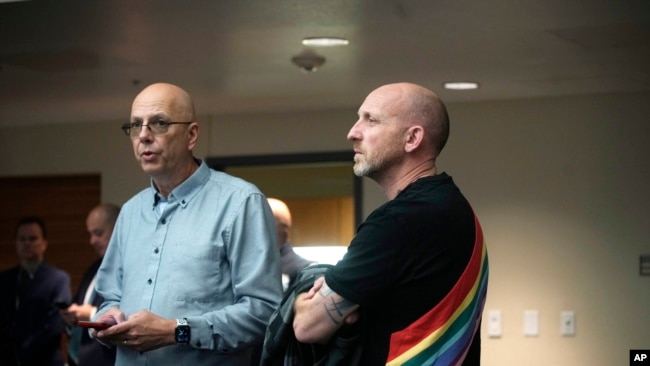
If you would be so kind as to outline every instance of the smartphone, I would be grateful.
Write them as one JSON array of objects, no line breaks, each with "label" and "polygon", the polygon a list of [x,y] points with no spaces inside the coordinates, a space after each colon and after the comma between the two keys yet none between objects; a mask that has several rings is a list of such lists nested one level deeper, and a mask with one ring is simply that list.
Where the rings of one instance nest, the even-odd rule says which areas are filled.
[{"label": "smartphone", "polygon": [[61,301],[55,301],[55,306],[60,309],[67,309],[70,305],[69,303]]},{"label": "smartphone", "polygon": [[113,324],[104,323],[100,322],[82,321],[77,321],[77,326],[84,328],[93,328],[97,330],[107,329],[109,327],[113,325]]}]

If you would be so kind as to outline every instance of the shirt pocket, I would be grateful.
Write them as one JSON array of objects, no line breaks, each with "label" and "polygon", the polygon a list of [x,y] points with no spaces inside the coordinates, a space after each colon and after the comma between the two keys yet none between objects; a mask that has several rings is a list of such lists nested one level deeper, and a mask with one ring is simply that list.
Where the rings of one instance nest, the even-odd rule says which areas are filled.
[{"label": "shirt pocket", "polygon": [[212,243],[202,244],[195,244],[187,243],[179,243],[175,250],[175,256],[170,265],[170,273],[173,278],[169,283],[171,296],[176,301],[202,303],[215,302],[222,296],[224,275],[228,268],[223,246]]}]

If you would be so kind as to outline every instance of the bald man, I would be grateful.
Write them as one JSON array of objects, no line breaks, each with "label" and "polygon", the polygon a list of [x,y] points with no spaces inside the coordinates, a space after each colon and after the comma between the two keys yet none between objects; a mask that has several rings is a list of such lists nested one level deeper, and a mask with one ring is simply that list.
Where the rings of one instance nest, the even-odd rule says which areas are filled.
[{"label": "bald man", "polygon": [[292,284],[301,270],[314,262],[308,260],[295,253],[289,239],[292,225],[292,220],[291,213],[286,203],[276,198],[267,198],[276,222],[276,227],[278,235],[278,242],[281,256],[282,274],[288,276],[288,283],[283,286],[286,291]]},{"label": "bald man", "polygon": [[104,299],[95,292],[96,275],[110,241],[114,226],[120,211],[120,207],[109,202],[95,206],[88,214],[86,220],[86,226],[89,236],[89,243],[100,257],[85,271],[78,290],[74,298],[74,303],[60,312],[71,330],[71,337],[68,343],[68,365],[73,366],[107,366],[115,364],[115,348],[103,346],[98,342],[90,338],[87,331],[76,326],[78,321],[89,321],[97,311]]},{"label": "bald man", "polygon": [[409,83],[399,83],[380,86],[368,95],[358,110],[358,119],[346,136],[354,148],[354,174],[372,178],[381,188],[389,200],[369,215],[359,227],[343,259],[316,281],[312,289],[299,295],[294,304],[295,315],[293,325],[296,338],[302,343],[326,343],[343,328],[363,318],[365,330],[360,365],[411,364],[480,365],[480,324],[487,288],[487,255],[480,226],[471,207],[450,176],[437,170],[436,160],[445,145],[449,132],[449,121],[445,106],[433,92],[421,86]]},{"label": "bald man", "polygon": [[121,127],[131,141],[136,160],[151,179],[151,184],[124,204],[119,215],[109,247],[98,272],[97,291],[105,300],[94,320],[112,325],[107,329],[91,332],[103,343],[117,347],[116,365],[248,365],[253,347],[261,343],[268,319],[280,302],[282,294],[280,267],[274,218],[265,197],[255,186],[241,179],[210,169],[204,161],[194,157],[193,150],[199,141],[199,128],[192,100],[188,93],[178,86],[166,83],[155,83],[142,90],[132,102],[130,121]]}]

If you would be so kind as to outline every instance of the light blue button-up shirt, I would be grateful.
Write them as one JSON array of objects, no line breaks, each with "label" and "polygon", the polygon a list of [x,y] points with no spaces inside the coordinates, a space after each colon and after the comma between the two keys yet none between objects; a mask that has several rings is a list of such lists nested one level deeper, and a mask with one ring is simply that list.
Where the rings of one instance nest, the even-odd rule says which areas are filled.
[{"label": "light blue button-up shirt", "polygon": [[246,365],[248,358],[248,347],[262,339],[270,314],[279,306],[282,294],[280,265],[275,222],[265,197],[254,185],[221,172],[214,171],[203,162],[194,174],[170,193],[167,200],[158,194],[153,184],[130,199],[122,208],[97,278],[97,290],[105,299],[97,316],[112,307],[118,307],[127,315],[144,309],[164,318],[172,319],[187,318],[191,331],[190,345],[173,345],[142,353],[123,347],[118,347],[117,365]]}]

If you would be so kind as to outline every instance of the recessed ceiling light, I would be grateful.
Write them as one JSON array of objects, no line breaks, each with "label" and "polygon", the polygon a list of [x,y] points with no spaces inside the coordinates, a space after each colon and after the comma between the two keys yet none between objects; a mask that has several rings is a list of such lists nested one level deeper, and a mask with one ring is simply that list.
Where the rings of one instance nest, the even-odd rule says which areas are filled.
[{"label": "recessed ceiling light", "polygon": [[302,40],[302,44],[307,46],[329,47],[334,46],[344,46],[349,44],[349,40],[339,37],[307,37]]},{"label": "recessed ceiling light", "polygon": [[479,84],[475,82],[446,82],[444,83],[444,87],[445,89],[456,90],[471,90],[479,88]]}]

